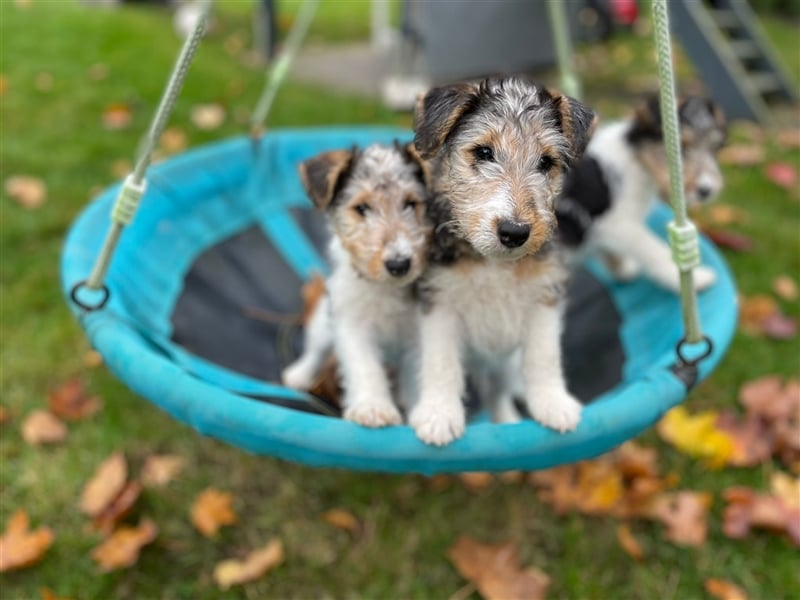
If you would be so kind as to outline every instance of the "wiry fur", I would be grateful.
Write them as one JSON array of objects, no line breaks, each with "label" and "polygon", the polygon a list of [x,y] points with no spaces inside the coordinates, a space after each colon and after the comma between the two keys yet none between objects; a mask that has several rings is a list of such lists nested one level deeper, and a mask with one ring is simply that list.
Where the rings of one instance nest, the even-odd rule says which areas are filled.
[{"label": "wiry fur", "polygon": [[308,389],[322,366],[328,351],[335,349],[344,386],[344,417],[367,426],[377,427],[401,423],[401,414],[394,402],[386,369],[388,365],[398,370],[398,396],[402,404],[410,404],[415,382],[416,310],[411,285],[425,269],[431,229],[425,214],[425,187],[421,161],[413,148],[373,146],[361,152],[353,150],[322,154],[302,164],[301,173],[306,188],[317,206],[326,210],[333,235],[329,247],[332,271],[326,282],[327,294],[316,308],[305,331],[305,346],[302,356],[283,372],[283,382],[291,387]]},{"label": "wiry fur", "polygon": [[[561,369],[560,330],[565,269],[550,243],[555,227],[554,205],[569,165],[582,154],[593,124],[593,113],[579,102],[550,92],[538,85],[517,78],[497,78],[474,84],[459,84],[431,90],[418,103],[415,113],[416,145],[422,156],[431,159],[432,193],[429,212],[436,224],[429,268],[419,283],[422,305],[420,324],[420,397],[408,420],[424,442],[442,446],[461,436],[466,425],[462,400],[465,370],[477,374],[496,418],[511,421],[510,356],[522,349],[526,399],[530,413],[543,424],[561,431],[575,428],[580,418],[580,405],[566,390]],[[484,147],[491,148],[491,161],[486,158]]]},{"label": "wiry fur", "polygon": [[[658,285],[677,292],[679,288],[679,274],[667,245],[646,227],[645,220],[657,196],[666,201],[669,197],[668,163],[663,146],[662,120],[657,96],[642,102],[632,118],[601,127],[590,142],[583,160],[569,176],[557,209],[561,239],[567,246],[578,247],[585,253],[598,253],[618,277],[625,279],[634,277],[641,271]],[[679,116],[684,172],[684,191],[689,204],[712,200],[722,188],[723,182],[716,156],[725,141],[726,129],[723,114],[711,101],[697,97],[688,97],[679,104]],[[701,266],[694,271],[695,287],[703,289],[713,284],[716,275],[710,268]]]}]

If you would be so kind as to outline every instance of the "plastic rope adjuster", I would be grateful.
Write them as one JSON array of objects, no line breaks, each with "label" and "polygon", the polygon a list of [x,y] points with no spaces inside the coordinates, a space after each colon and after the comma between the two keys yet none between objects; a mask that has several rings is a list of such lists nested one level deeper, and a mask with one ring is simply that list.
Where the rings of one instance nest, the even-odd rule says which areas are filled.
[{"label": "plastic rope adjuster", "polygon": [[672,252],[673,259],[681,272],[687,272],[701,264],[700,257],[700,253],[697,229],[693,223],[688,222],[683,225],[678,225],[675,221],[671,221],[667,227],[669,242]]},{"label": "plastic rope adjuster", "polygon": [[142,180],[140,184],[136,184],[132,175],[128,175],[124,181],[121,189],[111,213],[111,219],[115,222],[124,225],[130,223],[139,205],[141,198],[144,194],[146,189],[146,180]]}]

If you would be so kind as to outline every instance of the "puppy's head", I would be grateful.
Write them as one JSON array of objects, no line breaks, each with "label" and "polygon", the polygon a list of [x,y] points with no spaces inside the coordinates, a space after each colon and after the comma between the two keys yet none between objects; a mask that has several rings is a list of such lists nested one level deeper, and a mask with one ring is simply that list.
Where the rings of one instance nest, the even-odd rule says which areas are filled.
[{"label": "puppy's head", "polygon": [[565,170],[582,155],[593,129],[594,113],[578,101],[549,91],[542,86],[517,78],[491,78],[478,84],[464,83],[434,88],[418,100],[415,110],[415,145],[421,155],[432,162],[432,186],[437,195],[437,202],[446,202],[451,221],[447,225],[483,256],[513,259],[537,252],[551,237],[555,226],[554,203],[561,189]]},{"label": "puppy's head", "polygon": [[[688,96],[679,102],[678,112],[684,176],[684,193],[688,203],[695,204],[712,200],[718,195],[723,186],[723,179],[716,156],[727,139],[727,125],[722,111],[711,99],[695,96]],[[634,148],[640,160],[654,181],[661,199],[668,200],[670,191],[668,165],[663,145],[663,125],[659,98],[652,95],[639,104],[635,112],[632,126],[628,134],[628,140]]]},{"label": "puppy's head", "polygon": [[391,146],[372,145],[361,152],[355,149],[325,152],[301,163],[300,172],[305,189],[315,205],[327,213],[332,230],[349,256],[353,267],[364,277],[373,281],[405,285],[419,277],[424,269],[431,228],[425,214],[426,182],[427,168],[413,146],[395,144]]}]

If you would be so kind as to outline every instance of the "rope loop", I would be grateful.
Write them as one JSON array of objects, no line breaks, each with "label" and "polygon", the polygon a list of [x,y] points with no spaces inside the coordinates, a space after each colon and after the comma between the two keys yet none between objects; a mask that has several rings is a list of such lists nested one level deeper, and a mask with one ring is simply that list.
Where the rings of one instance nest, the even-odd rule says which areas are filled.
[{"label": "rope loop", "polygon": [[681,272],[686,272],[691,270],[701,264],[700,253],[697,229],[691,221],[688,221],[682,225],[678,225],[674,220],[667,225],[668,236],[669,242],[672,252],[673,259]]},{"label": "rope loop", "polygon": [[114,222],[123,225],[127,225],[132,221],[141,199],[146,189],[146,181],[144,180],[137,184],[134,179],[133,175],[128,175],[123,184],[115,203],[111,213],[111,217]]},{"label": "rope loop", "polygon": [[[82,280],[73,286],[70,292],[70,298],[74,304],[86,312],[91,312],[102,309],[108,301],[110,297],[110,292],[108,287],[103,284],[100,288],[94,289],[89,286],[87,280]],[[80,299],[79,292],[84,288],[103,293],[100,299],[93,303],[90,303]]]}]

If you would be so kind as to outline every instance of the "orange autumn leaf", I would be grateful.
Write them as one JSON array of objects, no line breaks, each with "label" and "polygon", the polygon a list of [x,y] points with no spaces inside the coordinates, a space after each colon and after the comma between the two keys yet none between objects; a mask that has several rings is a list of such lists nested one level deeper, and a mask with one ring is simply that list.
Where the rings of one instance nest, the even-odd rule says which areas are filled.
[{"label": "orange autumn leaf", "polygon": [[123,526],[118,529],[101,544],[92,550],[91,556],[100,566],[103,571],[109,571],[132,566],[137,562],[141,549],[146,545],[152,542],[157,537],[158,531],[156,525],[149,519],[144,519],[135,527]]},{"label": "orange autumn leaf", "polygon": [[51,413],[43,410],[34,410],[25,419],[21,425],[21,434],[24,440],[30,445],[53,444],[63,442],[67,437],[68,431],[64,423]]},{"label": "orange autumn leaf", "polygon": [[49,392],[49,407],[51,412],[64,420],[73,421],[80,420],[92,416],[102,408],[102,403],[97,396],[88,396],[81,380],[74,378],[65,382]]},{"label": "orange autumn leaf", "polygon": [[782,275],[775,278],[772,283],[772,288],[776,295],[783,300],[790,302],[798,299],[798,286],[794,279],[787,275]]},{"label": "orange autumn leaf", "polygon": [[691,416],[684,406],[677,406],[666,413],[657,425],[657,431],[662,438],[680,451],[691,456],[704,459],[710,468],[720,468],[724,466],[733,452],[734,444],[730,436],[716,427],[718,415],[715,411],[704,411]]},{"label": "orange autumn leaf", "polygon": [[205,130],[213,130],[218,128],[224,123],[226,116],[225,110],[220,104],[201,104],[192,108],[190,115],[191,120],[198,129]]},{"label": "orange autumn leaf", "polygon": [[199,494],[192,505],[190,514],[192,523],[200,533],[207,537],[215,536],[221,526],[236,524],[237,517],[232,507],[233,497],[230,493],[220,491],[214,488],[208,488]]},{"label": "orange autumn leaf", "polygon": [[0,404],[0,425],[3,425],[11,420],[12,417],[11,412],[6,406]]},{"label": "orange autumn leaf", "polygon": [[684,490],[676,492],[662,494],[656,497],[651,505],[649,513],[650,517],[663,523],[666,527],[666,538],[676,544],[683,546],[701,546],[706,542],[708,528],[707,517],[712,501],[711,493]]},{"label": "orange autumn leaf", "polygon": [[335,508],[327,511],[323,514],[323,519],[325,522],[333,527],[355,533],[359,530],[361,526],[357,518],[352,513],[340,508]]},{"label": "orange autumn leaf", "polygon": [[4,183],[4,190],[6,194],[24,208],[31,210],[40,208],[45,202],[47,195],[47,189],[44,183],[41,179],[32,176],[22,175],[16,175],[6,179]]},{"label": "orange autumn leaf", "polygon": [[282,541],[274,537],[265,547],[251,552],[242,561],[231,559],[220,562],[215,566],[213,577],[218,586],[224,590],[234,585],[238,585],[256,580],[282,563],[284,559],[284,551]]},{"label": "orange autumn leaf", "polygon": [[466,489],[470,491],[478,491],[489,488],[494,483],[495,479],[493,474],[488,472],[465,472],[458,474],[458,477]]},{"label": "orange autumn leaf", "polygon": [[52,544],[54,537],[53,531],[45,526],[33,531],[29,530],[29,519],[25,510],[19,509],[13,514],[8,523],[5,531],[0,537],[0,573],[24,568],[40,561],[47,550]]},{"label": "orange autumn leaf", "polygon": [[172,127],[167,129],[163,132],[159,141],[160,147],[168,154],[175,154],[184,151],[188,144],[188,139],[186,133],[180,129],[175,127]]},{"label": "orange autumn leaf", "polygon": [[617,539],[624,551],[636,561],[641,561],[644,556],[644,552],[640,543],[633,535],[628,524],[624,523],[617,526]]},{"label": "orange autumn leaf", "polygon": [[55,592],[49,588],[44,587],[40,589],[41,596],[41,600],[71,600],[71,599],[64,597],[57,596]]},{"label": "orange autumn leaf", "polygon": [[186,461],[182,456],[171,454],[163,455],[151,455],[147,457],[141,471],[140,477],[142,484],[146,487],[163,487],[173,480],[183,469]]},{"label": "orange autumn leaf", "polygon": [[111,532],[119,522],[129,514],[142,492],[142,485],[136,481],[131,481],[126,483],[119,493],[98,515],[93,518],[93,527],[98,530],[107,534]]},{"label": "orange autumn leaf", "polygon": [[127,128],[130,124],[132,120],[132,111],[129,105],[125,103],[113,103],[106,106],[102,114],[102,122],[104,127],[109,130],[119,130]]},{"label": "orange autumn leaf", "polygon": [[517,545],[512,542],[500,544],[483,544],[468,536],[460,536],[448,551],[448,557],[460,574],[472,583],[486,600],[504,600],[512,598],[522,600],[544,600],[551,579],[543,572],[533,567],[521,568]]},{"label": "orange autumn leaf", "polygon": [[726,433],[731,439],[733,443],[733,449],[727,460],[728,465],[740,467],[749,467],[759,465],[771,459],[773,453],[775,437],[762,420],[750,417],[743,420],[731,412],[723,412],[718,417],[716,424],[717,429]]},{"label": "orange autumn leaf", "polygon": [[106,459],[97,469],[92,478],[86,485],[83,490],[80,501],[80,507],[81,511],[91,517],[97,517],[109,506],[125,487],[128,474],[127,461],[121,452],[115,452]]},{"label": "orange autumn leaf", "polygon": [[704,583],[704,587],[708,594],[719,600],[748,600],[749,598],[746,592],[740,587],[726,580],[715,578],[709,578]]}]

